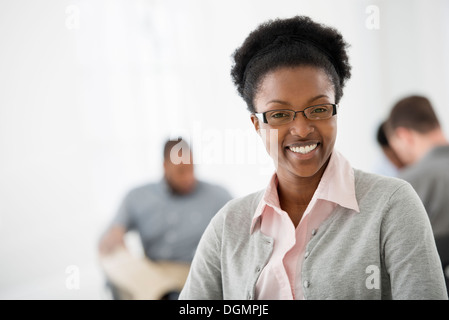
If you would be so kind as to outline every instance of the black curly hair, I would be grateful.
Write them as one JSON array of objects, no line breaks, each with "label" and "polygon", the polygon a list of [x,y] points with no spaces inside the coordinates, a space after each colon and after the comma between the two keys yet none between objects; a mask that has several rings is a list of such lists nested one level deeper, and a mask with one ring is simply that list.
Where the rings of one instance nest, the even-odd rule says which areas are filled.
[{"label": "black curly hair", "polygon": [[297,16],[287,19],[269,20],[250,33],[240,48],[233,53],[234,64],[230,73],[239,93],[247,103],[248,109],[251,113],[255,113],[254,99],[262,79],[267,73],[281,67],[293,67],[303,65],[310,65],[323,69],[329,77],[334,86],[335,94],[335,103],[339,103],[342,96],[345,83],[350,77],[351,68],[346,50],[348,46],[339,32],[333,28],[317,23],[305,16]]}]

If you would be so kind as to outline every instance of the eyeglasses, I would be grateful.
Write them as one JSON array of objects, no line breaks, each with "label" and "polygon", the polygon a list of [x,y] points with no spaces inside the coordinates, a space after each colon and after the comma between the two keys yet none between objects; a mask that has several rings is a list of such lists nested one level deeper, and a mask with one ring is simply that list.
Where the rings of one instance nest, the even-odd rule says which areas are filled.
[{"label": "eyeglasses", "polygon": [[286,124],[292,122],[296,117],[296,113],[303,113],[304,117],[310,120],[324,120],[328,119],[337,114],[337,110],[338,104],[321,104],[317,105],[308,107],[301,111],[296,111],[287,109],[271,110],[266,112],[260,113],[254,113],[258,119],[269,125],[276,126]]}]

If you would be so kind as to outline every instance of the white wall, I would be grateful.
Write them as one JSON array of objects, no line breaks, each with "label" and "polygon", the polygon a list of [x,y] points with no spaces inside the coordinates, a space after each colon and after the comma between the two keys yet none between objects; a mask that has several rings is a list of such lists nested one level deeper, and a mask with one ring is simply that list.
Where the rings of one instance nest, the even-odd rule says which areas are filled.
[{"label": "white wall", "polygon": [[[125,192],[131,187],[160,177],[162,143],[166,137],[189,136],[194,147],[198,176],[227,186],[236,197],[264,187],[272,171],[272,166],[251,126],[246,107],[235,91],[230,78],[231,54],[253,28],[266,19],[303,14],[339,29],[350,44],[350,57],[353,67],[353,77],[348,83],[340,109],[337,147],[358,168],[371,171],[380,155],[374,137],[377,126],[397,99],[412,92],[429,95],[446,129],[449,124],[449,62],[449,1],[434,0],[359,1],[240,0],[220,1],[201,0],[117,1],[22,0],[18,1],[0,1],[0,298],[101,299],[105,297],[101,274],[96,263],[95,246],[100,233],[114,213]],[[78,289],[66,285],[72,273],[68,266],[75,266],[80,273],[80,285]],[[373,11],[366,11],[370,4],[379,9],[379,28],[369,29]]]}]

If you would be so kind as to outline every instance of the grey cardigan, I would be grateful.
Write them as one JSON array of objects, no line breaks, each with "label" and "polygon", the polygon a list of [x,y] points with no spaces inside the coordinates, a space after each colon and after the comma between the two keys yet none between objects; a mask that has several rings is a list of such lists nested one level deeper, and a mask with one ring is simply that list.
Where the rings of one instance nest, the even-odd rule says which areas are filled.
[{"label": "grey cardigan", "polygon": [[[428,217],[419,197],[408,183],[402,180],[389,178],[354,170],[356,196],[360,209],[359,213],[339,206],[311,237],[306,249],[310,254],[302,261],[302,280],[305,299],[447,299],[447,293],[442,269]],[[179,299],[254,299],[257,279],[270,258],[273,247],[273,240],[260,232],[260,219],[254,232],[250,234],[250,228],[254,213],[263,194],[263,190],[241,198],[231,200],[214,217],[203,235],[192,263],[190,272]]]}]

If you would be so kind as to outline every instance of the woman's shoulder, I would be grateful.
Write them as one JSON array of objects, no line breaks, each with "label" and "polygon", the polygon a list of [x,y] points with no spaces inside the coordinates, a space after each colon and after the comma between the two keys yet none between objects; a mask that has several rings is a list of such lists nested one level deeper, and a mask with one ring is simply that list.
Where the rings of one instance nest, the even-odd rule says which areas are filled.
[{"label": "woman's shoulder", "polygon": [[418,197],[412,186],[405,180],[398,178],[385,176],[360,170],[354,169],[356,196],[360,206],[360,202],[372,206],[376,204],[382,204],[380,203],[388,204],[392,201],[411,199],[416,200]]},{"label": "woman's shoulder", "polygon": [[409,183],[402,179],[394,177],[385,176],[356,169],[354,169],[355,183],[356,191],[357,193],[369,191],[374,192],[372,191],[390,192],[401,188],[405,186],[409,185]]}]

